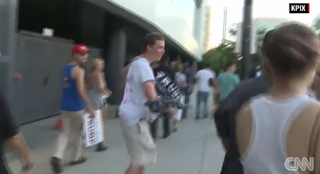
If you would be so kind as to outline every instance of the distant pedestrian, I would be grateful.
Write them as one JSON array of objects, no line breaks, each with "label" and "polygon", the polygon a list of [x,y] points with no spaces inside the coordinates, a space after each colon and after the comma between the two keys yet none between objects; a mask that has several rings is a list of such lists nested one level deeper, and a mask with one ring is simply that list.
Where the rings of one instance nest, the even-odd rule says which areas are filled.
[{"label": "distant pedestrian", "polygon": [[194,78],[194,72],[192,72],[191,65],[189,62],[187,64],[186,62],[185,68],[183,72],[183,73],[185,76],[187,81],[187,85],[183,91],[185,98],[184,102],[185,104],[185,108],[183,110],[182,115],[182,119],[184,119],[188,117],[188,110],[189,110],[191,106],[190,105],[190,99],[192,92],[193,94],[194,86],[193,80]]},{"label": "distant pedestrian", "polygon": [[[187,86],[187,80],[185,74],[182,73],[182,64],[180,62],[176,62],[176,63],[173,68],[173,70],[175,73],[175,82],[182,92]],[[174,120],[173,126],[173,130],[174,132],[178,131],[178,128],[179,124],[178,124],[181,119],[183,111],[183,109],[178,109],[176,113],[173,117],[173,122]],[[185,101],[184,99],[186,94],[185,93],[181,93],[180,100],[181,103],[184,103]]]},{"label": "distant pedestrian", "polygon": [[[196,98],[196,112],[195,119],[203,118],[207,118],[209,113],[208,102],[210,94],[215,86],[216,87],[217,87],[216,83],[214,80],[215,76],[215,72],[210,69],[210,64],[205,64],[203,69],[200,70],[196,73],[195,78],[195,83],[198,84],[198,89]],[[203,109],[199,108],[201,107],[201,104],[203,104]],[[200,110],[204,111],[203,112],[201,117],[201,115]]]},{"label": "distant pedestrian", "polygon": [[220,102],[230,94],[230,93],[233,89],[240,81],[240,80],[237,74],[234,73],[236,69],[236,63],[234,62],[228,62],[226,66],[226,71],[218,76],[217,80],[216,80],[220,88],[220,92],[219,97]]}]

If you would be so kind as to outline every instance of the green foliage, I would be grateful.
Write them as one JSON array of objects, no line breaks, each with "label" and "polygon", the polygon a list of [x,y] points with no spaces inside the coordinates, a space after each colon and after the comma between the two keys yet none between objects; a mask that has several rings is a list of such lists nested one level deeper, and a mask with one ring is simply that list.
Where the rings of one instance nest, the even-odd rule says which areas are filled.
[{"label": "green foliage", "polygon": [[316,33],[318,37],[319,40],[320,38],[320,19],[318,19],[314,25],[313,28],[314,28]]},{"label": "green foliage", "polygon": [[[222,69],[225,69],[225,66],[227,62],[233,61],[237,61],[239,65],[241,58],[241,54],[237,54],[235,51],[235,47],[236,45],[235,41],[225,40],[217,47],[209,50],[203,55],[203,61],[204,63],[208,63],[211,65],[211,69],[212,69],[217,72]],[[257,31],[258,43],[258,49],[257,53],[251,55],[250,64],[255,65],[260,64],[261,60],[262,54],[260,50],[260,46],[259,46],[263,39],[264,35],[266,32],[266,28],[261,28]],[[230,35],[234,37],[236,36],[236,28],[234,24],[229,30],[229,35]],[[320,27],[320,22],[319,25]]]}]

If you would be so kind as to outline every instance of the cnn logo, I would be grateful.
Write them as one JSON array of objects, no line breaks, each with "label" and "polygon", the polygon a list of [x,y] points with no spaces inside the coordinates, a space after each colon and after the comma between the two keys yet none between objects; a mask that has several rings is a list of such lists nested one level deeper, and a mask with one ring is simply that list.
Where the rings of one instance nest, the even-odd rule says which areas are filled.
[{"label": "cnn logo", "polygon": [[290,157],[286,159],[284,164],[285,168],[289,171],[313,171],[314,169],[314,158],[312,157],[308,158],[304,157],[302,158],[294,157]]}]

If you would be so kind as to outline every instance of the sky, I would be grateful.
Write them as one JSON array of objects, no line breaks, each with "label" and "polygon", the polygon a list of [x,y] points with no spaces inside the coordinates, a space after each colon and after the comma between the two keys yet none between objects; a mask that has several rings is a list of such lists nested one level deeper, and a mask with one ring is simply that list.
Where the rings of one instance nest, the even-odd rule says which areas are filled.
[{"label": "sky", "polygon": [[[294,21],[298,21],[304,23],[308,25],[312,25],[314,18],[320,14],[320,0],[253,0],[253,10],[252,12],[253,18],[263,17],[272,18],[285,18]],[[211,36],[212,34],[211,41],[211,47],[215,47],[220,43],[222,39],[223,27],[223,12],[226,7],[228,11],[227,16],[227,28],[230,28],[233,24],[241,22],[243,17],[242,10],[243,12],[243,6],[244,0],[225,0],[221,1],[213,0],[208,0],[212,7],[212,13]],[[310,3],[310,14],[289,14],[289,3]]]}]

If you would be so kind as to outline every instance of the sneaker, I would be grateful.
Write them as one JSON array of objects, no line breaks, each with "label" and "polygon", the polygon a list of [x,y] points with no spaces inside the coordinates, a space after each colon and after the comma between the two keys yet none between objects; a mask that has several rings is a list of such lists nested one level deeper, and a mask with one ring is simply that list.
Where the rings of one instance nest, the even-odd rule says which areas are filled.
[{"label": "sneaker", "polygon": [[63,169],[61,163],[61,159],[60,159],[56,157],[51,157],[50,162],[51,167],[53,172],[57,174],[62,173],[63,171]]},{"label": "sneaker", "polygon": [[71,165],[77,165],[85,163],[87,160],[87,158],[85,157],[81,157],[81,158],[75,161],[71,161],[70,164]]}]

